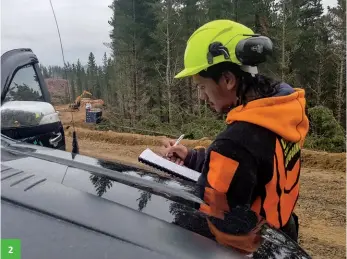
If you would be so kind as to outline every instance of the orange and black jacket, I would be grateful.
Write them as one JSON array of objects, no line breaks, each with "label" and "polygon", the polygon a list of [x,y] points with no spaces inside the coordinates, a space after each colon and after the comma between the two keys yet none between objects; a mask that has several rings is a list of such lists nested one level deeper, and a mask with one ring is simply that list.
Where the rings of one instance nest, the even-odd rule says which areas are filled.
[{"label": "orange and black jacket", "polygon": [[222,237],[232,222],[224,218],[223,211],[236,211],[238,208],[248,206],[250,210],[265,218],[267,222],[279,229],[284,229],[292,214],[299,195],[299,180],[301,163],[300,154],[309,125],[305,110],[305,94],[303,89],[294,89],[283,83],[278,86],[277,92],[274,96],[255,100],[250,102],[245,106],[238,106],[229,112],[226,119],[227,125],[226,129],[218,135],[214,141],[207,149],[201,148],[191,149],[185,161],[185,166],[201,172],[197,185],[199,189],[199,194],[206,204],[201,206],[200,210],[211,216],[208,221],[210,228],[217,240],[223,243]]}]

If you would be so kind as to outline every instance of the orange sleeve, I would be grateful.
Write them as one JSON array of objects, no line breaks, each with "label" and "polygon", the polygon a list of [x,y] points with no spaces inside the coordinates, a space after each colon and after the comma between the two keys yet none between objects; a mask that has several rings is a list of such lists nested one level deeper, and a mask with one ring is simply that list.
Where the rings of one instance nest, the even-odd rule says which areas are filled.
[{"label": "orange sleeve", "polygon": [[257,164],[255,159],[248,151],[228,140],[220,140],[215,143],[210,152],[207,158],[208,168],[206,177],[207,179],[203,197],[206,204],[201,210],[208,215],[211,220],[218,225],[220,230],[230,234],[234,231],[230,228],[230,224],[224,221],[226,215],[230,215],[233,217],[233,208],[242,206],[250,209],[253,202],[253,191],[257,182]]},{"label": "orange sleeve", "polygon": [[207,176],[208,178],[208,182],[211,186],[213,188],[218,191],[222,193],[227,193],[228,190],[239,164],[239,162],[227,157],[220,154],[212,150],[210,156],[209,171]]},{"label": "orange sleeve", "polygon": [[217,192],[226,194],[226,197],[228,201],[228,205],[232,207],[238,205],[250,205],[253,203],[252,198],[253,191],[257,182],[257,163],[254,157],[245,149],[235,144],[231,141],[225,140],[220,140],[215,145],[213,149],[211,149],[209,156],[207,176],[207,182],[209,186]]}]

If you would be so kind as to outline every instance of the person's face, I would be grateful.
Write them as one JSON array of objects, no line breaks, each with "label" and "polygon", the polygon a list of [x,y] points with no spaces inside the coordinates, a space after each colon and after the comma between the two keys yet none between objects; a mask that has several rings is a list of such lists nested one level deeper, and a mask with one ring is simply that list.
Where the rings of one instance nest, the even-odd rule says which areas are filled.
[{"label": "person's face", "polygon": [[236,104],[237,100],[236,91],[236,86],[237,84],[235,75],[231,72],[227,72],[222,76],[217,84],[213,79],[201,77],[200,75],[194,75],[193,78],[194,85],[198,86],[199,92],[199,98],[206,101],[210,106],[212,108],[218,112],[223,112],[231,106]]}]

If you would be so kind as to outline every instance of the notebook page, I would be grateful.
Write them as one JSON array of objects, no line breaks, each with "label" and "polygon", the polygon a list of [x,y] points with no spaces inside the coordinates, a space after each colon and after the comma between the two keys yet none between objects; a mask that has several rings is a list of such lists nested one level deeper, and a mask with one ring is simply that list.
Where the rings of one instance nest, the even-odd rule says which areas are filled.
[{"label": "notebook page", "polygon": [[197,181],[200,175],[200,173],[196,171],[183,166],[178,165],[158,155],[148,148],[142,152],[139,157],[139,161],[144,160],[143,162],[148,162],[157,165],[165,171],[165,169],[174,173],[178,175],[180,175],[190,179],[194,181]]}]

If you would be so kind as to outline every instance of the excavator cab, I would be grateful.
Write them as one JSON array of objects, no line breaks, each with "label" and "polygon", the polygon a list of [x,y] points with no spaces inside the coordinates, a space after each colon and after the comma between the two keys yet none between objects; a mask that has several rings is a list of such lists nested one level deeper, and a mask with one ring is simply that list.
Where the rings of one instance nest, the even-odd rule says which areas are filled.
[{"label": "excavator cab", "polygon": [[71,108],[74,110],[79,110],[81,103],[81,99],[85,97],[85,95],[89,95],[91,97],[93,96],[92,93],[91,93],[88,91],[84,90],[81,95],[80,95],[75,99],[74,103],[70,105],[70,109]]}]

